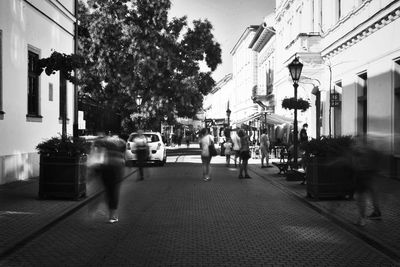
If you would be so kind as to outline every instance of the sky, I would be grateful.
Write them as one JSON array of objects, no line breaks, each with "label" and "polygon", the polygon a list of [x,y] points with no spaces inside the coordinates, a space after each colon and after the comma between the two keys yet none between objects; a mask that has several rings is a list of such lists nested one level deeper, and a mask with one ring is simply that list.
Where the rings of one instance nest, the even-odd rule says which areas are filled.
[{"label": "sky", "polygon": [[272,13],[275,8],[275,0],[171,0],[170,17],[176,16],[179,17],[186,15],[189,22],[199,18],[204,19],[208,19],[214,27],[213,33],[216,40],[221,45],[222,53],[222,62],[213,74],[213,78],[217,82],[226,75],[232,72],[232,59],[230,52],[248,25],[260,25],[263,21],[264,17]]}]

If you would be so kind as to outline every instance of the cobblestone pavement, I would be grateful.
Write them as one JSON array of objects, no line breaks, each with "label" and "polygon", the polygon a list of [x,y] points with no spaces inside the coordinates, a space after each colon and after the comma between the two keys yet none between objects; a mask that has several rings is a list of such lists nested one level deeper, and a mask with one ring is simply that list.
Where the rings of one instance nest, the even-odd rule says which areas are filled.
[{"label": "cobblestone pavement", "polygon": [[[306,197],[306,186],[297,181],[286,181],[285,175],[279,175],[277,167],[265,169],[260,169],[260,160],[253,160],[250,166],[251,170],[281,189],[294,195],[299,199],[330,218],[343,227],[354,234],[359,236],[368,242],[379,248],[398,260],[400,259],[400,208],[400,194],[400,181],[389,178],[381,177],[377,181],[376,187],[382,212],[382,220],[367,220],[367,225],[364,227],[355,226],[354,223],[358,218],[359,214],[355,200],[333,199],[325,199],[315,200]],[[372,211],[372,206],[369,202],[368,209],[368,213]]]},{"label": "cobblestone pavement", "polygon": [[179,158],[162,168],[147,168],[144,181],[138,183],[133,175],[123,182],[120,207],[120,222],[113,225],[105,223],[104,204],[99,203],[98,210],[94,217],[88,216],[89,207],[82,208],[9,256],[0,261],[0,266],[395,266],[394,262],[377,250],[332,222],[291,195],[253,173],[253,179],[238,180],[236,169],[225,167],[220,160],[215,160],[212,169],[212,181],[204,182],[201,178],[201,169],[198,156],[188,156]]},{"label": "cobblestone pavement", "polygon": [[[28,238],[34,233],[39,232],[50,224],[69,214],[72,211],[85,204],[85,201],[63,200],[57,200],[53,199],[45,200],[38,200],[38,178],[25,181],[20,181],[0,186],[0,255],[21,242]],[[87,182],[87,196],[93,196],[102,191],[101,185],[94,179]],[[124,175],[128,175],[136,170],[127,167]]]}]

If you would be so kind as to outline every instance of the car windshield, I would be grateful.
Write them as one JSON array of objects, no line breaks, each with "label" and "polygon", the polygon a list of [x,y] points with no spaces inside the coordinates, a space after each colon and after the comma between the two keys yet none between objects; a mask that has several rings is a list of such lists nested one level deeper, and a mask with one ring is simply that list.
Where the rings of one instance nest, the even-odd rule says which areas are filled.
[{"label": "car windshield", "polygon": [[[144,132],[144,136],[147,138],[147,142],[149,143],[153,142],[157,142],[160,141],[160,140],[157,134],[145,133]],[[133,140],[139,135],[135,133],[136,134],[131,134],[128,140],[129,142],[133,142]]]}]

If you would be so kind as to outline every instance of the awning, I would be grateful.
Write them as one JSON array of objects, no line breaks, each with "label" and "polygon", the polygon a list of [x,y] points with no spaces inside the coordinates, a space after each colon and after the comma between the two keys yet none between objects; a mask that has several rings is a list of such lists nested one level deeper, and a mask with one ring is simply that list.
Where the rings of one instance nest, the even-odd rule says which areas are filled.
[{"label": "awning", "polygon": [[288,124],[292,124],[294,120],[295,119],[290,118],[280,115],[273,113],[269,114],[267,114],[267,124],[271,124],[278,125],[288,123]]},{"label": "awning", "polygon": [[[291,124],[293,123],[293,119],[280,115],[273,113],[269,114],[267,114],[267,124],[279,125],[284,124],[286,123]],[[257,113],[251,115],[247,117],[234,122],[236,124],[241,124],[254,119],[259,118],[262,120],[260,121],[264,121],[265,117],[264,113],[257,112]]]},{"label": "awning", "polygon": [[260,113],[256,112],[258,113],[255,113],[245,118],[240,119],[234,122],[235,124],[239,124],[239,125],[246,122],[254,119],[260,117]]}]

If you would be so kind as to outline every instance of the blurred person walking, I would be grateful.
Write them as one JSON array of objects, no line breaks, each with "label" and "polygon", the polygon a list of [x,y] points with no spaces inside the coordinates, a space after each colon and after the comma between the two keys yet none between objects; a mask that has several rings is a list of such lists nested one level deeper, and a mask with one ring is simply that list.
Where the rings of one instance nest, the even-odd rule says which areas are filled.
[{"label": "blurred person walking", "polygon": [[119,201],[120,183],[123,176],[123,172],[125,163],[124,159],[124,155],[126,147],[126,142],[117,136],[109,136],[111,135],[100,138],[94,141],[91,154],[90,156],[97,159],[95,163],[91,166],[100,178],[105,190],[105,198],[108,209],[109,217],[109,223],[114,223],[118,222],[118,216],[117,212]]},{"label": "blurred person walking", "polygon": [[191,147],[190,146],[190,135],[186,135],[185,139],[186,141],[187,148]]},{"label": "blurred person walking", "polygon": [[135,137],[133,141],[135,145],[136,149],[137,159],[137,163],[139,170],[139,174],[138,181],[143,181],[144,179],[144,167],[146,162],[149,155],[149,149],[146,136],[143,134],[143,130],[138,130],[137,132],[137,136]]},{"label": "blurred person walking", "polygon": [[199,143],[201,150],[202,171],[204,181],[210,181],[211,179],[210,174],[210,170],[211,154],[209,148],[210,145],[214,145],[213,138],[208,132],[209,131],[205,128],[204,128],[200,130],[199,134],[200,136]]},{"label": "blurred person walking", "polygon": [[[377,220],[381,220],[381,211],[379,203],[379,199],[376,188],[376,179],[378,179],[379,173],[379,159],[382,158],[378,150],[375,149],[366,135],[362,137],[356,138],[356,141],[351,152],[352,156],[352,162],[355,185],[355,190],[357,203],[359,214],[359,219],[355,224],[359,226],[366,226],[366,219]],[[371,199],[373,211],[370,215],[366,215],[367,211],[367,204]]]},{"label": "blurred person walking", "polygon": [[233,145],[234,161],[235,169],[237,166],[237,161],[239,158],[239,166],[240,164],[240,137],[238,135],[239,128],[237,128],[235,132],[234,130],[231,134],[231,138]]},{"label": "blurred person walking", "polygon": [[[262,134],[260,138],[260,142],[261,160],[261,168],[267,168],[271,167],[269,164],[269,153],[270,141],[267,133],[267,129],[263,129]],[[264,158],[266,161],[266,165],[264,165]]]},{"label": "blurred person walking", "polygon": [[[250,139],[249,137],[243,129],[239,129],[238,135],[240,139],[240,150],[239,175],[239,179],[248,179],[252,178],[248,175],[247,165],[248,167],[248,161],[251,155],[250,154]],[[244,175],[243,177],[243,173],[244,171]]]}]

